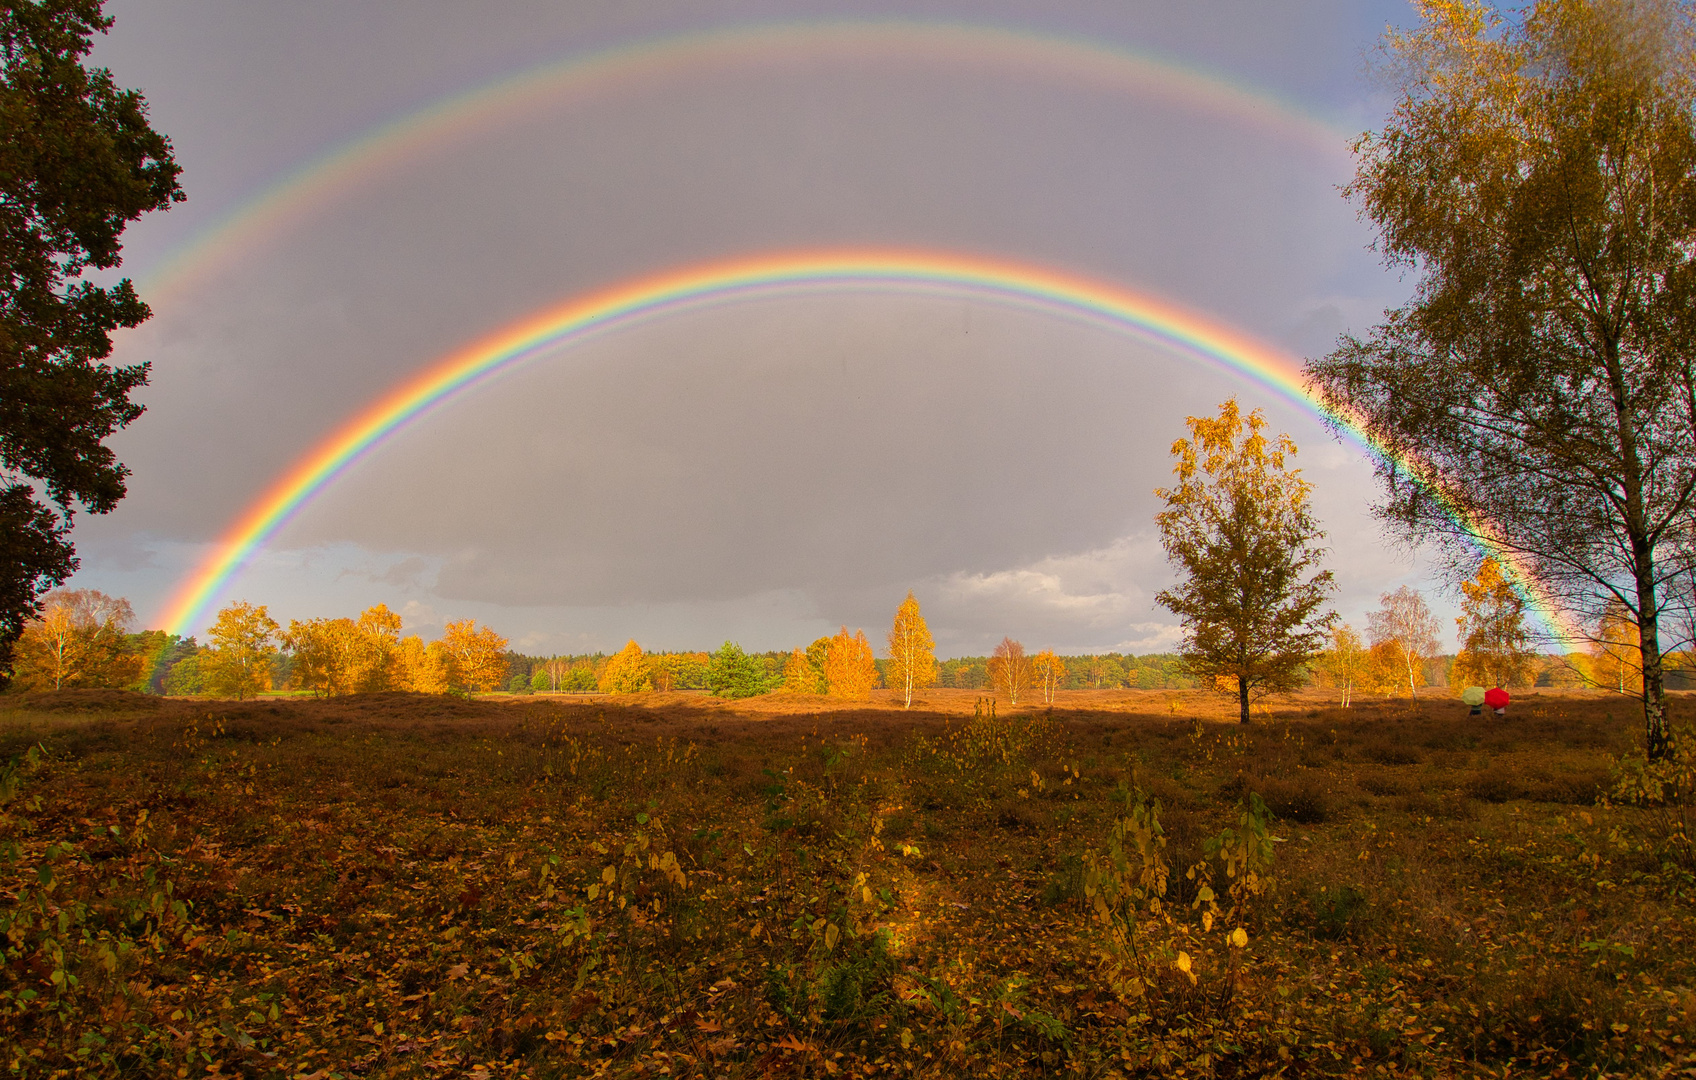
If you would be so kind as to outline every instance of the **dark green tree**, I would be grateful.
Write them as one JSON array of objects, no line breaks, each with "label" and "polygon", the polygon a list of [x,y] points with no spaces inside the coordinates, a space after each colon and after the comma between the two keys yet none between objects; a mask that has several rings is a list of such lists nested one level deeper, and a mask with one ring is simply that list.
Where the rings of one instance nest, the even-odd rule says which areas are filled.
[{"label": "dark green tree", "polygon": [[766,663],[759,655],[750,656],[734,643],[727,641],[711,657],[707,675],[707,689],[716,696],[735,698],[749,697],[765,693],[771,688]]},{"label": "dark green tree", "polygon": [[69,538],[73,507],[105,514],[124,496],[127,471],[103,441],[143,412],[129,395],[147,381],[147,365],[109,366],[112,330],[140,325],[150,314],[127,279],[102,287],[84,279],[84,273],[119,267],[120,235],[130,221],[183,198],[169,141],[150,127],[141,95],[117,87],[105,69],[84,67],[93,36],[111,27],[99,0],[9,0],[0,4],[0,680],[9,669],[12,646],[46,591],[65,580],[78,565]]},{"label": "dark green tree", "polygon": [[1669,587],[1688,575],[1696,481],[1696,40],[1690,5],[1669,0],[1541,0],[1511,20],[1479,2],[1422,3],[1423,24],[1385,39],[1386,67],[1400,82],[1400,99],[1384,129],[1357,141],[1358,172],[1348,191],[1375,226],[1386,262],[1417,274],[1415,295],[1364,338],[1345,336],[1332,354],[1308,365],[1309,378],[1342,421],[1359,422],[1387,452],[1377,465],[1384,493],[1377,512],[1406,538],[1444,550],[1457,580],[1478,565],[1473,530],[1482,524],[1497,546],[1583,622],[1594,626],[1617,604],[1640,629],[1647,753],[1659,759],[1669,748],[1660,633]]}]

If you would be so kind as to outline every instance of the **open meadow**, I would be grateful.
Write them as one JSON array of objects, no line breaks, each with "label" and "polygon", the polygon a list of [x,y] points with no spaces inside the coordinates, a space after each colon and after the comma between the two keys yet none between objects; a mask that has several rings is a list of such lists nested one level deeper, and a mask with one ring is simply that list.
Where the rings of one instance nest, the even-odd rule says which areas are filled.
[{"label": "open meadow", "polygon": [[[0,698],[0,911],[8,946],[0,980],[0,1041],[10,1075],[315,1077],[824,1076],[1696,1075],[1696,937],[1688,847],[1668,838],[1677,812],[1608,805],[1615,760],[1641,747],[1641,710],[1620,697],[1524,695],[1503,719],[1471,717],[1454,699],[1365,701],[1346,711],[1313,693],[1276,702],[1248,728],[1225,720],[1231,701],[1194,692],[1063,692],[1054,708],[988,709],[971,691],[929,691],[906,713],[881,696],[862,706],[782,694],[729,703],[692,694],[467,700],[406,694],[236,702],[85,692]],[[1686,725],[1693,703],[1678,697],[1673,720]]]}]

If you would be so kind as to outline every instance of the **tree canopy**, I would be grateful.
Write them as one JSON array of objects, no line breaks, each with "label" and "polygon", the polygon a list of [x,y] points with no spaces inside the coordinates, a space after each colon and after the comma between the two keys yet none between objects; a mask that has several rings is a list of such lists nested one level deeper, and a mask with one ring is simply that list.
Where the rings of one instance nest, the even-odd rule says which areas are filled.
[{"label": "tree canopy", "polygon": [[1368,614],[1368,639],[1386,668],[1384,680],[1388,687],[1400,683],[1407,686],[1411,697],[1416,698],[1423,679],[1425,661],[1436,655],[1440,648],[1440,626],[1420,592],[1406,585],[1380,596],[1381,608]]},{"label": "tree canopy", "polygon": [[1472,529],[1478,523],[1584,624],[1594,626],[1611,603],[1621,604],[1641,628],[1646,739],[1652,757],[1668,747],[1659,627],[1669,585],[1688,578],[1696,463],[1696,88],[1691,8],[1671,0],[1541,0],[1513,20],[1468,0],[1422,0],[1420,26],[1385,37],[1385,69],[1398,81],[1399,100],[1384,129],[1357,140],[1358,173],[1347,191],[1378,231],[1377,245],[1389,264],[1417,274],[1415,295],[1365,337],[1344,336],[1335,352],[1307,366],[1311,381],[1341,422],[1358,421],[1388,453],[1377,466],[1384,494],[1378,512],[1403,535],[1446,551],[1457,579],[1477,564]]},{"label": "tree canopy", "polygon": [[1266,693],[1291,689],[1302,682],[1306,662],[1318,652],[1335,615],[1322,609],[1333,587],[1331,572],[1316,570],[1326,551],[1317,543],[1324,537],[1309,509],[1310,485],[1286,464],[1297,448],[1286,434],[1269,441],[1263,433],[1266,421],[1259,410],[1243,417],[1234,398],[1221,405],[1218,417],[1188,417],[1190,437],[1173,443],[1175,487],[1155,491],[1167,504],[1156,520],[1168,559],[1182,573],[1182,581],[1155,598],[1182,620],[1185,634],[1183,657],[1187,669],[1205,680],[1229,682],[1239,702],[1239,720],[1249,723],[1251,700]]},{"label": "tree canopy", "polygon": [[1527,681],[1535,654],[1530,647],[1530,635],[1524,619],[1525,601],[1502,573],[1495,558],[1485,557],[1475,578],[1461,583],[1462,614],[1456,621],[1462,648],[1455,662],[1452,680],[1463,684],[1470,681],[1485,686],[1506,686],[1522,684]]},{"label": "tree canopy", "polygon": [[150,127],[141,94],[117,88],[107,70],[83,66],[94,35],[111,27],[98,0],[42,0],[0,4],[0,385],[0,678],[9,670],[12,647],[46,590],[64,581],[78,566],[68,537],[73,507],[105,514],[124,496],[127,471],[103,441],[143,412],[129,395],[147,381],[147,365],[109,366],[112,330],[139,325],[150,313],[127,279],[105,287],[83,279],[84,272],[120,266],[120,235],[130,221],[183,198],[169,141]]},{"label": "tree canopy", "polygon": [[888,640],[890,658],[889,685],[903,695],[904,707],[910,709],[914,691],[935,684],[937,671],[934,653],[934,640],[922,615],[919,603],[910,590],[895,614]]}]

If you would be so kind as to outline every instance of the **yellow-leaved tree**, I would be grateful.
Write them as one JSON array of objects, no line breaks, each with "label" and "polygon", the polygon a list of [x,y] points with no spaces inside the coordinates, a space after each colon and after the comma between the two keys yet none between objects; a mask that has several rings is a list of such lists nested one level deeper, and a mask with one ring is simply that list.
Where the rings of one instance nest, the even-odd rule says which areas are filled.
[{"label": "yellow-leaved tree", "polygon": [[297,689],[308,690],[321,697],[348,694],[354,691],[352,674],[362,664],[366,643],[355,621],[347,618],[317,618],[304,621],[292,620],[282,638],[283,647],[292,654],[291,683]]},{"label": "yellow-leaved tree", "polygon": [[[503,687],[507,678],[507,664],[505,653],[508,642],[491,628],[478,628],[474,620],[469,619],[445,624],[443,637],[426,650],[426,679],[436,685],[446,682],[446,690],[454,692],[487,692]],[[437,654],[433,662],[430,654],[432,649]]]},{"label": "yellow-leaved tree", "polygon": [[422,645],[419,663],[412,687],[416,692],[436,694],[462,694],[467,692],[454,652],[444,641],[438,640]]},{"label": "yellow-leaved tree", "polygon": [[1456,620],[1461,648],[1451,670],[1451,685],[1461,687],[1469,685],[1498,686],[1522,685],[1528,682],[1535,656],[1529,646],[1529,635],[1524,621],[1525,600],[1504,575],[1496,558],[1485,557],[1475,578],[1461,583],[1463,614]]},{"label": "yellow-leaved tree", "polygon": [[1405,662],[1401,651],[1394,641],[1381,641],[1370,646],[1367,651],[1365,668],[1359,680],[1359,687],[1367,692],[1394,696],[1402,689],[1409,688]]},{"label": "yellow-leaved tree", "polygon": [[823,680],[820,672],[809,659],[806,651],[797,647],[786,660],[783,676],[783,689],[790,692],[808,694],[820,694],[823,689]]},{"label": "yellow-leaved tree", "polygon": [[378,692],[403,688],[400,679],[400,645],[402,625],[401,616],[381,603],[365,610],[358,621],[358,626],[369,647],[365,655],[366,665],[354,673],[353,683],[359,692]]},{"label": "yellow-leaved tree", "polygon": [[1032,681],[1042,695],[1045,705],[1052,706],[1058,689],[1066,677],[1067,669],[1063,660],[1051,650],[1043,650],[1034,656],[1031,661]]},{"label": "yellow-leaved tree", "polygon": [[242,699],[270,688],[272,684],[272,663],[277,653],[276,643],[279,627],[270,617],[266,606],[240,601],[221,610],[214,625],[208,631],[209,646],[199,654],[199,664],[205,687],[212,694]]},{"label": "yellow-leaved tree", "polygon": [[1182,581],[1155,598],[1182,620],[1185,636],[1181,654],[1184,667],[1206,685],[1225,678],[1238,702],[1240,722],[1249,724],[1253,699],[1300,686],[1307,662],[1319,652],[1335,615],[1324,607],[1334,587],[1332,573],[1318,569],[1324,557],[1323,535],[1310,507],[1311,487],[1289,463],[1298,450],[1287,434],[1268,439],[1261,410],[1243,416],[1234,398],[1222,404],[1217,417],[1187,417],[1190,438],[1175,440],[1173,447],[1175,486],[1156,490],[1167,506],[1156,518],[1167,558],[1181,573]]},{"label": "yellow-leaved tree", "polygon": [[1341,706],[1350,707],[1356,686],[1373,686],[1373,681],[1370,677],[1371,661],[1360,635],[1347,622],[1331,627],[1331,645],[1314,660],[1315,672],[1341,690]]},{"label": "yellow-leaved tree", "polygon": [[904,708],[910,709],[914,691],[933,685],[936,681],[937,669],[934,654],[934,642],[914,594],[910,590],[905,599],[898,607],[888,639],[890,657],[889,680],[891,687],[903,696]]},{"label": "yellow-leaved tree", "polygon": [[678,684],[677,667],[671,656],[664,654],[647,656],[647,667],[651,683],[651,689],[662,692],[669,692]]},{"label": "yellow-leaved tree", "polygon": [[319,696],[383,691],[403,686],[400,658],[400,616],[381,604],[366,610],[357,621],[345,618],[292,621],[282,643],[292,653],[291,681],[295,688],[309,690]]},{"label": "yellow-leaved tree", "polygon": [[427,647],[421,636],[415,634],[399,639],[395,649],[392,687],[396,689],[417,692],[433,692],[426,689]]},{"label": "yellow-leaved tree", "polygon": [[872,650],[863,630],[858,630],[851,636],[844,625],[830,640],[824,666],[827,693],[831,696],[852,700],[866,700],[879,679]]},{"label": "yellow-leaved tree", "polygon": [[603,693],[623,694],[649,691],[653,689],[653,680],[648,661],[638,644],[632,638],[625,647],[609,659],[599,678],[599,688]]},{"label": "yellow-leaved tree", "polygon": [[1395,682],[1408,688],[1412,697],[1417,699],[1418,688],[1424,684],[1424,662],[1438,654],[1440,626],[1420,593],[1406,585],[1380,596],[1383,608],[1368,614],[1368,637],[1373,647],[1372,654],[1383,667],[1393,667],[1399,674]]},{"label": "yellow-leaved tree", "polygon": [[1009,637],[1005,637],[997,646],[988,662],[988,673],[992,690],[1008,697],[1010,704],[1016,705],[1020,694],[1029,688],[1031,675],[1030,659],[1025,653],[1023,645]]},{"label": "yellow-leaved tree", "polygon": [[1624,604],[1614,601],[1607,604],[1590,647],[1588,678],[1593,685],[1619,693],[1640,694],[1642,686],[1642,661],[1641,640],[1637,624]]},{"label": "yellow-leaved tree", "polygon": [[129,649],[126,631],[134,616],[127,600],[111,597],[94,590],[56,590],[44,596],[40,615],[26,624],[15,647],[13,679],[22,689],[107,688],[124,687],[139,678],[144,658]]}]

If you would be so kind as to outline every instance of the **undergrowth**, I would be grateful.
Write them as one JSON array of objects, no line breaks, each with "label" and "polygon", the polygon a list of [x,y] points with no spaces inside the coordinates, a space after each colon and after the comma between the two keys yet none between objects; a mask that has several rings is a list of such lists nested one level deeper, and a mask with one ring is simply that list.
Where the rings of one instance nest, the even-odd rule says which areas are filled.
[{"label": "undergrowth", "polygon": [[501,705],[387,697],[335,706],[99,702],[94,712],[13,713],[0,741],[0,1063],[14,1075],[315,1077],[402,1076],[1140,1075],[1654,1073],[1687,1068],[1696,1001],[1689,912],[1691,736],[1674,761],[1651,767],[1628,758],[1629,733],[1585,699],[1550,700],[1506,725],[1393,704],[1224,728],[1165,710],[1150,716],[1060,710],[1001,714],[983,700],[970,718],[860,713],[757,720],[593,706]]}]

